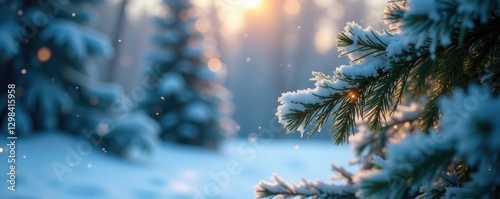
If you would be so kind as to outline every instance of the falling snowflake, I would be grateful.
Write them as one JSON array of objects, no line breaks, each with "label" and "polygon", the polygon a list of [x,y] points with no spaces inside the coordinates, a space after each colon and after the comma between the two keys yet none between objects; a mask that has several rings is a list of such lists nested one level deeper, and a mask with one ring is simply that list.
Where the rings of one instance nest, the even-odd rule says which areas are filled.
[{"label": "falling snowflake", "polygon": [[251,62],[252,59],[249,57],[247,57],[246,60],[247,62]]},{"label": "falling snowflake", "polygon": [[160,97],[162,101],[163,100],[166,99],[162,96]]},{"label": "falling snowflake", "polygon": [[73,13],[71,14],[73,18],[74,17],[76,16],[76,13]]},{"label": "falling snowflake", "polygon": [[27,73],[27,70],[26,69],[22,69],[21,71],[21,75],[22,73],[23,75]]},{"label": "falling snowflake", "polygon": [[100,135],[104,135],[108,133],[109,131],[109,124],[106,122],[100,122],[97,126],[96,130]]},{"label": "falling snowflake", "polygon": [[297,143],[295,146],[294,144],[294,149],[297,150],[299,150],[300,147]]}]

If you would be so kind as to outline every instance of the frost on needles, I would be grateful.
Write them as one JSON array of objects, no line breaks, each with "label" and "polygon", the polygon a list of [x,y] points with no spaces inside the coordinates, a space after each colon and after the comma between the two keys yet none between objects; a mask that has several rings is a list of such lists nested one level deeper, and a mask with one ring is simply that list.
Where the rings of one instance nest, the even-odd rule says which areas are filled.
[{"label": "frost on needles", "polygon": [[[326,75],[322,73],[314,72],[315,88],[285,93],[279,98],[280,105],[276,114],[280,123],[284,125],[289,132],[297,131],[304,132],[308,124],[315,124],[312,130],[313,134],[320,129],[330,116],[339,120],[334,120],[333,138],[337,144],[347,141],[348,134],[354,126],[356,117],[363,116],[361,112],[367,112],[366,117],[373,119],[372,129],[381,128],[382,114],[387,112],[393,106],[389,103],[379,104],[380,97],[390,100],[387,91],[397,92],[397,85],[388,85],[382,88],[375,87],[372,82],[394,77],[391,73],[391,65],[401,60],[404,62],[408,59],[402,57],[409,50],[398,33],[391,34],[387,33],[379,33],[371,28],[363,29],[355,23],[351,21],[338,37],[338,48],[342,56],[347,54],[351,61],[351,65],[342,65],[336,69],[333,76]],[[373,96],[369,95],[371,91],[379,91],[379,95]],[[366,111],[360,105],[368,104]],[[384,82],[388,84],[394,82]]]},{"label": "frost on needles", "polygon": [[[363,28],[351,21],[337,37],[337,46],[341,56],[348,56],[350,64],[337,67],[331,76],[313,71],[314,88],[284,93],[278,100],[280,104],[276,114],[289,133],[296,132],[311,132],[310,136],[319,131],[326,122],[331,122],[330,134],[337,145],[350,141],[357,157],[352,163],[361,164],[360,171],[354,174],[343,192],[334,191],[344,186],[319,182],[292,185],[273,175],[275,183],[261,182],[256,188],[257,198],[295,197],[302,198],[470,198],[478,197],[500,198],[500,121],[497,116],[500,111],[498,94],[500,90],[500,62],[498,58],[500,31],[499,3],[495,1],[426,0],[418,1],[388,1],[384,13],[383,21],[389,26],[389,30],[377,31],[370,27]],[[355,195],[344,195],[354,191]]]}]

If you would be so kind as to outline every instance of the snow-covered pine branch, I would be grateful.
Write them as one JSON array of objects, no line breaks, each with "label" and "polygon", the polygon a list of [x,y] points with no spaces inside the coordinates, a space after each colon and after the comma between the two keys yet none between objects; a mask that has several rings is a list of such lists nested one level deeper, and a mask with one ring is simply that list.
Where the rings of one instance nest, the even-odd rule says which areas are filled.
[{"label": "snow-covered pine branch", "polygon": [[370,131],[365,122],[358,121],[355,135],[349,137],[350,148],[355,152],[356,156],[350,163],[360,165],[360,170],[365,170],[372,169],[374,165],[372,160],[374,156],[378,156],[385,157],[386,144],[391,143],[395,143],[400,141],[410,134],[414,133],[418,129],[419,119],[423,107],[420,103],[412,102],[407,105],[399,105],[396,110],[395,113],[388,117],[379,132],[374,132]]},{"label": "snow-covered pine branch", "polygon": [[431,0],[407,0],[403,1],[394,1],[390,2],[386,10],[386,21],[394,27],[400,28],[406,38],[406,42],[415,44],[417,47],[428,46],[431,53],[434,58],[438,46],[446,47],[452,44],[454,40],[463,41],[467,32],[472,29],[478,24],[486,24],[491,18],[491,10],[497,10],[499,5],[497,1],[492,0],[474,1],[468,1],[446,0],[441,1]]},{"label": "snow-covered pine branch", "polygon": [[[446,47],[433,52],[429,43],[416,45],[412,40],[413,38],[402,30],[394,30],[390,33],[380,33],[370,28],[364,29],[351,22],[346,27],[338,36],[337,46],[342,56],[347,55],[351,61],[351,65],[342,65],[335,69],[333,77],[314,71],[315,88],[284,93],[278,100],[280,105],[276,114],[279,120],[289,132],[311,130],[310,137],[316,132],[331,118],[333,126],[331,133],[337,144],[347,141],[347,137],[355,125],[352,121],[358,118],[366,119],[371,131],[379,131],[386,115],[392,113],[400,102],[405,91],[415,96],[425,95],[432,78],[443,82],[432,86],[428,101],[422,115],[421,129],[426,130],[435,125],[438,118],[437,102],[440,96],[451,92],[457,84],[481,78],[483,68],[491,64],[495,64],[495,43],[486,40],[500,34],[495,28],[500,22],[498,18],[485,24],[475,24],[475,29],[467,32],[463,42],[455,39]],[[471,49],[488,52],[484,54],[477,54],[471,53]],[[454,30],[452,38],[458,38],[460,33]],[[488,73],[488,77],[500,75],[497,70],[494,74]],[[310,124],[313,128],[307,129]],[[499,82],[494,80],[492,84]]]},{"label": "snow-covered pine branch", "polygon": [[[388,3],[384,19],[391,29],[383,33],[361,28],[351,22],[338,37],[337,46],[342,55],[348,55],[352,63],[337,68],[332,76],[314,72],[315,88],[285,93],[279,98],[280,105],[277,112],[279,120],[289,132],[311,130],[312,134],[320,129],[330,117],[333,126],[331,132],[336,144],[344,142],[359,120],[367,125],[360,125],[361,134],[354,146],[360,158],[357,162],[364,165],[363,170],[356,174],[354,182],[359,189],[356,196],[367,198],[399,198],[406,197],[429,198],[500,198],[500,129],[497,114],[500,110],[498,95],[500,91],[500,60],[498,55],[500,32],[499,1],[480,1],[434,0],[418,1],[395,0]],[[418,103],[418,114],[412,114],[411,120],[405,121],[405,130],[389,131],[390,126],[396,130],[399,125],[397,120],[391,122],[391,116],[397,115],[400,104],[409,105],[412,101]],[[482,87],[467,87],[480,82]],[[421,132],[414,134],[417,123]]]},{"label": "snow-covered pine branch", "polygon": [[[351,61],[351,65],[342,65],[335,70],[333,77],[320,73],[314,72],[315,88],[284,93],[279,99],[280,105],[276,114],[280,122],[287,128],[288,132],[299,131],[304,134],[308,125],[314,124],[311,135],[320,130],[329,117],[333,117],[333,124],[332,136],[337,144],[346,142],[349,134],[355,125],[355,118],[367,118],[370,123],[370,128],[375,130],[380,128],[384,115],[394,108],[392,98],[395,92],[401,92],[397,85],[393,85],[394,81],[403,82],[399,73],[403,73],[407,75],[409,71],[405,65],[397,65],[393,67],[397,61],[408,61],[400,58],[408,52],[411,46],[405,45],[399,34],[380,33],[370,28],[364,29],[354,23],[348,23],[344,31],[338,35],[338,48],[342,55],[348,55]],[[380,83],[384,83],[385,87],[379,86]],[[374,96],[372,93],[379,94]]]},{"label": "snow-covered pine branch", "polygon": [[[440,103],[440,107],[443,111],[443,115],[440,121],[439,132],[431,132],[428,136],[420,133],[416,137],[408,136],[403,142],[388,145],[385,161],[380,158],[373,159],[376,165],[381,169],[377,172],[363,177],[360,181],[359,186],[361,197],[366,198],[403,198],[406,194],[413,195],[419,192],[423,196],[429,195],[439,187],[435,183],[447,186],[446,190],[442,190],[440,197],[457,198],[495,197],[498,193],[498,187],[500,187],[500,127],[496,115],[500,110],[500,102],[497,97],[491,97],[487,89],[473,86],[466,92],[460,89],[455,91],[453,97],[443,99]],[[456,170],[449,170],[454,167],[464,167],[475,168],[467,172],[470,177],[459,180],[454,177]],[[471,101],[474,106],[467,106]]]},{"label": "snow-covered pine branch", "polygon": [[331,184],[327,184],[319,180],[314,182],[310,181],[302,180],[302,182],[295,184],[291,184],[286,182],[280,177],[276,174],[273,174],[271,179],[276,182],[272,183],[261,181],[256,187],[256,198],[262,198],[260,199],[269,198],[269,199],[276,198],[290,198],[313,199],[319,198],[324,199],[348,199],[355,198],[356,187],[352,184],[338,185]]}]

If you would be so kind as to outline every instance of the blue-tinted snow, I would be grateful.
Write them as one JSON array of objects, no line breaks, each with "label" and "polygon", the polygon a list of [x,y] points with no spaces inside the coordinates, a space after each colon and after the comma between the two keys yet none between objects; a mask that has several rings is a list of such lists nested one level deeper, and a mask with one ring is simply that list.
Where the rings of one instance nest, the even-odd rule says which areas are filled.
[{"label": "blue-tinted snow", "polygon": [[[223,143],[220,152],[193,147],[165,144],[146,162],[128,162],[108,154],[103,154],[103,149],[88,148],[92,143],[61,133],[47,133],[16,140],[16,192],[8,191],[6,180],[0,181],[0,195],[5,199],[22,198],[63,198],[67,199],[90,198],[150,199],[159,198],[188,199],[195,198],[200,199],[204,198],[237,199],[254,198],[254,186],[262,179],[267,180],[275,172],[288,181],[299,182],[302,177],[306,179],[319,179],[329,183],[332,175],[329,165],[334,162],[338,165],[346,167],[351,171],[355,170],[346,164],[352,156],[348,146],[335,146],[331,141],[307,140],[262,140],[258,142],[250,142],[246,140],[230,140]],[[8,171],[6,139],[1,139],[0,143],[3,151],[0,155],[0,169],[5,180]],[[294,145],[300,145],[299,151],[294,149]]]}]

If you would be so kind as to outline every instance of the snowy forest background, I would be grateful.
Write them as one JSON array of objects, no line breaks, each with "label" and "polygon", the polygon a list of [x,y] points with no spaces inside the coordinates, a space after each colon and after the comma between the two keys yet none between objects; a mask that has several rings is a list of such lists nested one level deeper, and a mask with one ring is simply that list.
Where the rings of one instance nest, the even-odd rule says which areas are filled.
[{"label": "snowy forest background", "polygon": [[[498,122],[500,73],[499,45],[500,1],[416,0],[399,0],[384,2],[372,1],[282,0],[270,1],[248,0],[190,1],[182,0],[138,1],[73,0],[27,1],[0,0],[0,71],[2,75],[0,92],[1,134],[6,138],[0,140],[0,168],[5,175],[0,192],[3,198],[347,198],[500,198],[500,127]],[[324,170],[329,164],[333,177]]]},{"label": "snowy forest background", "polygon": [[[363,28],[370,26],[379,31],[389,28],[380,20],[387,0],[192,0],[194,18],[183,18],[182,14],[189,6],[174,0],[108,0],[103,5],[86,7],[97,15],[88,26],[107,37],[114,50],[112,57],[99,57],[88,67],[97,80],[116,85],[99,84],[89,91],[105,96],[94,101],[91,93],[90,104],[105,102],[107,94],[131,99],[138,106],[122,117],[103,122],[103,118],[113,118],[109,111],[93,110],[94,106],[80,107],[79,111],[87,112],[83,119],[74,121],[67,117],[40,113],[36,105],[31,105],[34,127],[41,128],[43,133],[24,132],[17,145],[17,192],[7,191],[9,181],[0,182],[0,197],[19,198],[241,198],[293,196],[330,197],[345,194],[345,197],[360,197],[359,193],[354,194],[358,176],[349,176],[360,167],[363,171],[383,165],[385,147],[392,139],[400,141],[409,132],[414,132],[418,123],[415,118],[424,102],[416,100],[398,108],[395,115],[382,127],[388,138],[373,136],[363,125],[357,131],[362,137],[350,137],[357,144],[336,146],[327,130],[329,124],[309,139],[299,133],[287,135],[276,115],[278,99],[283,93],[312,87],[311,72],[316,71],[331,74],[337,66],[349,63],[353,56],[339,58],[335,42],[337,36],[348,22],[354,21]],[[479,156],[484,167],[470,168],[450,156],[450,168],[460,172],[448,174],[451,180],[443,184],[444,177],[429,187],[414,185],[406,188],[404,183],[389,186],[377,186],[393,179],[374,178],[373,182],[365,182],[362,194],[376,198],[397,198],[413,194],[418,189],[425,193],[422,197],[432,198],[433,194],[453,198],[460,194],[476,194],[473,190],[456,188],[476,183],[492,198],[498,197],[498,179],[498,151],[487,151],[494,156]],[[185,83],[201,87],[199,94],[195,91],[183,92],[185,84],[179,82],[179,76],[174,76],[158,81],[168,84],[172,90],[153,91],[144,95],[145,75],[160,75],[152,66],[161,65],[166,56],[154,52],[168,49],[170,45],[184,45],[199,37],[203,51],[192,50],[176,60],[188,60],[193,65],[204,63],[208,67],[193,69],[198,76],[187,73]],[[169,108],[190,107],[181,97],[189,95],[198,107],[191,109],[194,120],[209,121],[201,125],[200,136],[192,139],[193,126],[185,125],[172,115],[160,116],[167,109],[147,104],[171,100],[175,101]],[[54,128],[53,120],[56,116],[69,120],[61,125],[69,131],[96,125],[98,141],[103,137],[103,145],[98,145],[97,150],[83,151],[83,135],[69,135]],[[161,30],[183,26],[185,22],[170,24],[169,13],[178,13],[179,18],[173,20],[187,20],[186,24],[193,25],[194,32],[186,32],[187,37],[173,41],[157,37]],[[1,140],[0,169],[8,171],[8,140]],[[347,181],[347,185],[333,186],[321,183],[331,183],[331,169]],[[389,160],[389,172],[401,172],[399,159]],[[220,108],[229,118],[219,117],[219,111],[206,111],[205,105]],[[173,69],[166,65],[161,73],[178,72],[184,74],[181,67]],[[197,145],[202,147],[179,145],[156,140],[157,136],[164,140]],[[168,134],[169,128],[182,129],[180,136]],[[397,118],[400,113],[407,117],[414,118],[400,124]],[[28,68],[19,71],[25,76],[37,74]],[[10,24],[6,23],[0,25],[0,35],[5,33]],[[349,147],[363,152],[356,160]],[[158,125],[137,110],[143,108],[148,116],[159,121]],[[427,141],[418,133],[415,146]],[[418,176],[407,181],[427,180],[427,175]],[[211,125],[218,122],[224,124],[221,130]],[[438,168],[440,161],[429,160],[430,164]],[[499,139],[491,139],[491,145],[496,147]],[[72,0],[67,2],[99,2],[99,0],[87,1]],[[27,84],[38,85],[35,77]],[[490,111],[488,118],[498,115],[495,111]],[[456,98],[467,95],[459,90]],[[132,145],[138,145],[140,152],[134,151]],[[110,137],[98,133],[110,131]],[[28,16],[28,11],[14,11]],[[114,123],[121,127],[107,129]],[[394,151],[387,156],[401,155]],[[498,76],[491,75],[494,84]],[[39,83],[39,88],[38,92],[45,91]],[[369,175],[362,171],[355,175]],[[153,134],[163,127],[158,136]],[[18,105],[18,114],[24,108]],[[385,142],[378,147],[376,141]],[[400,151],[406,152],[402,143]],[[373,193],[365,191],[373,187]],[[318,179],[322,181],[300,181]]]},{"label": "snowy forest background", "polygon": [[[383,25],[380,21],[385,0],[374,1],[354,0],[339,1],[331,0],[315,0],[314,2],[295,0],[262,1],[258,8],[246,9],[239,5],[239,0],[198,0],[193,2],[199,6],[203,21],[209,28],[204,34],[208,37],[215,39],[215,42],[207,42],[208,45],[216,45],[220,58],[225,67],[218,73],[225,76],[225,84],[232,94],[232,102],[234,106],[233,119],[241,126],[237,136],[246,137],[251,133],[258,131],[258,127],[268,126],[274,120],[277,104],[277,99],[281,93],[292,90],[303,89],[311,86],[311,71],[331,72],[334,67],[346,62],[346,58],[339,58],[333,42],[336,35],[348,21],[355,21],[375,27]],[[118,45],[115,66],[119,68],[111,79],[122,84],[129,96],[141,80],[140,69],[145,66],[144,49],[151,49],[150,35],[156,30],[150,18],[165,11],[156,5],[160,2],[156,0],[140,1],[128,0],[123,29],[119,35],[121,41]],[[97,7],[100,17],[92,27],[113,38],[121,1],[112,0],[107,5]],[[108,78],[109,67],[101,67],[102,78]],[[273,136],[290,138],[298,136],[278,133]],[[328,138],[329,134],[325,133],[312,138]],[[109,61],[103,61],[104,66],[109,63]]]}]

